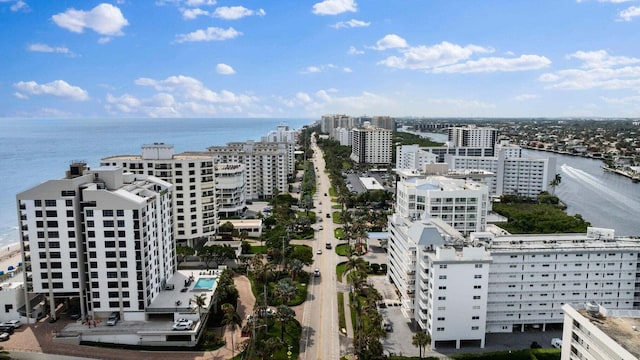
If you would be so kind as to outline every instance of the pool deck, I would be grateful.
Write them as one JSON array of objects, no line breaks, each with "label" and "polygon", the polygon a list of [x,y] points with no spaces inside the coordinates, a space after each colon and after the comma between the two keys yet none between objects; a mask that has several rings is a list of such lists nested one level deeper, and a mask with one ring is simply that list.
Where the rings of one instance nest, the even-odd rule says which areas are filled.
[{"label": "pool deck", "polygon": [[[173,290],[165,290],[164,288],[147,308],[151,312],[156,312],[164,310],[173,309],[177,312],[187,312],[194,311],[195,304],[194,299],[196,295],[204,295],[206,299],[205,308],[208,308],[216,288],[217,281],[212,288],[206,288],[194,289],[194,286],[200,278],[211,278],[218,275],[214,269],[209,272],[185,270],[179,270],[173,275],[167,283],[173,285]],[[187,291],[181,292],[185,285],[185,281],[189,281],[190,277],[194,278],[187,287]]]}]

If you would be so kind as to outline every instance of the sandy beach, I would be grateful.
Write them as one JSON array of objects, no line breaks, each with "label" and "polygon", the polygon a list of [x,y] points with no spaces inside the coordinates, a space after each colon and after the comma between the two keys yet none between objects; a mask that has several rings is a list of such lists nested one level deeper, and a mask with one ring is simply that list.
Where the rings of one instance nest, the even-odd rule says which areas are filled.
[{"label": "sandy beach", "polygon": [[17,267],[20,262],[22,262],[20,243],[15,243],[7,246],[3,246],[0,250],[0,271],[7,273],[9,266]]}]

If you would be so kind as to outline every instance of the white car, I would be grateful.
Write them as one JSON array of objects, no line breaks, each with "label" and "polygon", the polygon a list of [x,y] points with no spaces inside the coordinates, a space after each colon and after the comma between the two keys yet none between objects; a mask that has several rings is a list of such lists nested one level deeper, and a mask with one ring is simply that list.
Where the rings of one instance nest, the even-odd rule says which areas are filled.
[{"label": "white car", "polygon": [[193,320],[180,319],[174,323],[172,327],[172,330],[180,331],[189,330],[193,327]]},{"label": "white car", "polygon": [[318,228],[318,230],[323,230],[323,226],[321,224]]},{"label": "white car", "polygon": [[551,341],[551,346],[555,348],[562,348],[562,339],[558,338],[553,338]]},{"label": "white car", "polygon": [[10,335],[11,334],[4,332],[0,334],[0,341],[6,341],[10,339]]},{"label": "white car", "polygon": [[14,328],[15,329],[19,328],[21,325],[21,324],[20,320],[10,320],[8,321],[7,321],[0,323],[0,326],[10,326]]},{"label": "white car", "polygon": [[321,255],[322,253],[322,249],[318,249],[316,253],[316,254]]},{"label": "white car", "polygon": [[316,277],[320,277],[320,270],[316,268],[314,271],[314,276]]}]

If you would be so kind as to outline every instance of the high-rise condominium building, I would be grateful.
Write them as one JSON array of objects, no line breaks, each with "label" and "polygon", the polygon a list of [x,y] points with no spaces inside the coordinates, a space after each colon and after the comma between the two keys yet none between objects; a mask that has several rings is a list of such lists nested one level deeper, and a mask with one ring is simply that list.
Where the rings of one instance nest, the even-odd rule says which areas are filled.
[{"label": "high-rise condominium building", "polygon": [[349,116],[342,114],[330,114],[321,116],[320,124],[322,133],[328,133],[330,137],[335,138],[334,130],[338,128],[352,129],[359,126],[360,122],[359,118]]},{"label": "high-rise condominium building", "polygon": [[497,141],[497,137],[498,133],[497,129],[482,127],[468,126],[466,127],[454,127],[448,129],[448,141],[450,146],[455,147],[480,148],[494,148]]},{"label": "high-rise condominium building", "polygon": [[392,131],[390,130],[377,128],[367,124],[362,128],[357,128],[352,130],[352,148],[351,159],[358,163],[387,165],[391,163],[392,140]]},{"label": "high-rise condominium building", "polygon": [[370,121],[373,126],[380,128],[389,130],[394,131],[396,130],[396,123],[394,118],[389,116],[373,116],[371,120]]},{"label": "high-rise condominium building", "polygon": [[411,145],[400,145],[396,146],[396,168],[400,169],[423,170],[426,164],[433,164],[437,162],[437,155],[424,149],[421,149],[418,144],[413,144]]},{"label": "high-rise condominium building", "polygon": [[144,319],[144,310],[158,294],[176,269],[172,214],[172,185],[153,176],[125,173],[122,168],[106,166],[90,171],[84,163],[73,163],[65,178],[47,181],[17,195],[21,241],[25,270],[25,280],[28,292],[47,294],[51,308],[56,308],[56,299],[79,296],[83,314],[107,315],[111,312],[117,312],[131,319]]},{"label": "high-rise condominium building", "polygon": [[248,141],[229,143],[225,146],[213,146],[208,148],[208,152],[214,159],[216,163],[239,163],[245,166],[246,199],[250,200],[272,198],[277,192],[282,193],[288,192],[288,178],[295,175],[295,161],[294,154],[295,144],[286,142],[260,142]]},{"label": "high-rise condominium building", "polygon": [[291,130],[286,124],[282,124],[277,126],[276,130],[270,132],[265,136],[261,138],[261,142],[285,142],[295,144],[297,140],[298,132],[297,130]]},{"label": "high-rise condominium building", "polygon": [[453,179],[441,176],[430,176],[425,178],[417,177],[412,177],[397,183],[396,204],[396,212],[399,216],[411,219],[432,218],[437,218],[448,224],[465,235],[475,231],[484,231],[486,226],[486,217],[489,206],[488,188],[484,185],[462,179]]},{"label": "high-rise condominium building", "polygon": [[213,154],[205,151],[201,152],[186,152],[175,155],[173,145],[161,143],[142,145],[142,155],[121,155],[102,158],[101,165],[120,166],[130,172],[137,174],[152,175],[175,185],[173,198],[175,239],[178,243],[193,246],[196,239],[202,239],[214,236],[217,230],[219,215],[230,216],[241,214],[245,205],[245,172],[244,165],[237,163],[227,163],[221,166],[217,165]]}]

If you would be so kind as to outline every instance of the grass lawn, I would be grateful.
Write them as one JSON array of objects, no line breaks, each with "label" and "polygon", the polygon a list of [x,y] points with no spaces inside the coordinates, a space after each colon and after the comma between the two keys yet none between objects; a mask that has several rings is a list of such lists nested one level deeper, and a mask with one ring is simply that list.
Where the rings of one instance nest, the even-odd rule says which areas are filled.
[{"label": "grass lawn", "polygon": [[344,308],[344,293],[338,291],[337,296],[338,305],[339,319],[339,328],[342,329],[346,329],[345,309]]},{"label": "grass lawn", "polygon": [[339,282],[342,282],[342,276],[345,271],[346,262],[341,262],[343,263],[339,263],[336,267],[336,270],[337,278]]},{"label": "grass lawn", "polygon": [[255,245],[257,246],[251,246],[251,254],[266,254],[267,252],[267,246],[263,245],[264,246]]},{"label": "grass lawn", "polygon": [[330,187],[329,190],[329,195],[333,197],[337,196],[337,194],[336,190],[332,187]]},{"label": "grass lawn", "polygon": [[343,228],[336,228],[334,231],[334,235],[336,239],[340,239],[340,240],[344,238],[344,232]]},{"label": "grass lawn", "polygon": [[348,256],[348,253],[350,246],[349,244],[340,244],[335,247],[335,250],[338,255],[344,256]]}]

